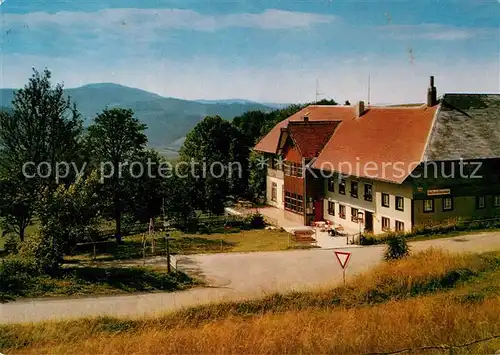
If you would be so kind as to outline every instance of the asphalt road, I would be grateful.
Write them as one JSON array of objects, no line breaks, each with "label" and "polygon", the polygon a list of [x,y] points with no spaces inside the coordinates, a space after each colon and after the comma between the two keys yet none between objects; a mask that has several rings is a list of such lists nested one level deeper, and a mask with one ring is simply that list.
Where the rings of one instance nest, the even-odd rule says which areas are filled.
[{"label": "asphalt road", "polygon": [[[53,319],[64,319],[91,316],[114,316],[139,317],[195,305],[227,300],[239,300],[258,297],[274,292],[307,289],[338,284],[342,279],[342,272],[332,250],[314,249],[310,250],[196,255],[178,258],[180,268],[199,275],[207,280],[209,287],[197,288],[179,292],[76,298],[61,298],[21,300],[0,305],[0,323],[32,322]],[[500,249],[500,233],[496,232],[416,242],[411,244],[413,252],[431,247],[437,247],[456,252],[482,252]],[[347,278],[358,273],[368,270],[380,262],[384,248],[380,246],[340,249],[353,253],[347,271]]]}]

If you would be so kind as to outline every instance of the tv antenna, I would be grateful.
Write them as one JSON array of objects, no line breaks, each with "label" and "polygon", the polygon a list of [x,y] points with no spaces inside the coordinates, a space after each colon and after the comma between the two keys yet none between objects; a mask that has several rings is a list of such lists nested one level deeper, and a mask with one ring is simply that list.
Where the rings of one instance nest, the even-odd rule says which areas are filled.
[{"label": "tv antenna", "polygon": [[368,98],[367,103],[368,107],[370,105],[371,87],[371,76],[369,73],[368,78]]},{"label": "tv antenna", "polygon": [[411,65],[412,63],[413,65],[415,58],[414,53],[414,49],[412,47],[408,48],[409,61]]},{"label": "tv antenna", "polygon": [[319,91],[319,81],[317,78],[316,83],[315,99],[315,103],[318,102],[319,96],[324,94],[320,92]]}]

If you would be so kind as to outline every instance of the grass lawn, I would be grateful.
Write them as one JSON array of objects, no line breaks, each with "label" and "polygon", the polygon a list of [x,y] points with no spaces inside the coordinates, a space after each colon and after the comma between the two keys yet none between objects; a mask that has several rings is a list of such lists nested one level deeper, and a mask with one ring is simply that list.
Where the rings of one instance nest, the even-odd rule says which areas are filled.
[{"label": "grass lawn", "polygon": [[[309,247],[302,244],[295,244],[289,237],[289,233],[279,230],[271,230],[260,229],[256,230],[248,230],[224,233],[204,234],[183,234],[177,231],[171,234],[173,239],[169,241],[170,252],[173,254],[184,254],[240,252],[263,251],[274,251]],[[96,249],[97,260],[104,261],[139,258],[143,257],[142,234],[130,236],[123,238],[123,244],[117,245],[113,240],[107,243],[97,244]],[[67,262],[90,261],[93,256],[93,245],[87,245],[78,248],[75,252],[75,255],[66,257]],[[156,233],[156,244],[155,255],[165,255],[166,251],[165,241],[162,234]],[[152,256],[151,243],[148,240],[146,252],[146,256]]]},{"label": "grass lawn", "polygon": [[[206,354],[355,354],[399,352],[403,349],[413,349],[426,346],[461,345],[484,339],[490,340],[454,349],[453,354],[494,354],[500,346],[500,253],[458,255],[430,249],[396,262],[382,264],[371,271],[352,280],[345,286],[317,291],[270,295],[262,299],[239,302],[229,302],[200,306],[159,316],[140,319],[122,319],[106,317],[63,321],[52,321],[35,324],[0,326],[0,348],[10,354],[71,354],[75,353],[110,354],[136,353],[147,354],[167,353],[184,354],[188,348],[190,353]],[[442,348],[428,354],[452,353]],[[417,350],[410,353],[425,353]]]},{"label": "grass lawn", "polygon": [[186,289],[197,282],[182,273],[173,273],[169,274],[164,270],[158,270],[148,267],[66,267],[61,270],[59,274],[54,276],[44,275],[37,275],[29,269],[23,270],[18,269],[12,274],[2,278],[2,284],[0,288],[0,301],[7,301],[22,297],[26,298],[60,296],[106,295],[138,292],[171,291]]}]

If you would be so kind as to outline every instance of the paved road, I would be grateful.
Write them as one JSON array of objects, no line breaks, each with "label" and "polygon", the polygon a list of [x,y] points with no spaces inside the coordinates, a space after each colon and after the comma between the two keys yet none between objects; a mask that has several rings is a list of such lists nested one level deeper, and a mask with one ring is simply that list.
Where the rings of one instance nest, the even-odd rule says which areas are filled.
[{"label": "paved road", "polygon": [[[171,293],[161,293],[100,297],[56,299],[23,300],[0,305],[0,323],[13,323],[102,315],[135,317],[173,310],[193,305],[225,300],[239,300],[252,297],[258,297],[273,292],[333,285],[341,281],[342,275],[332,250],[313,249],[297,251],[247,253],[198,255],[180,258],[179,265],[183,268],[196,272],[207,279],[211,287],[199,288]],[[412,243],[412,251],[418,251],[433,246],[456,252],[481,252],[500,249],[500,232],[478,234],[453,238],[416,242]],[[348,271],[348,276],[365,271],[380,262],[384,248],[380,246],[349,248],[352,256]]]}]

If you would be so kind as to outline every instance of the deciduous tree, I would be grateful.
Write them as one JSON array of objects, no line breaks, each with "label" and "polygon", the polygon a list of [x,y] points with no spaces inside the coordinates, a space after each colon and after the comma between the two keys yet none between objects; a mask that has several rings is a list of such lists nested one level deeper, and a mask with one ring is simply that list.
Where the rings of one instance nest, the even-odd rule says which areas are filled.
[{"label": "deciduous tree", "polygon": [[88,142],[90,150],[91,148],[94,164],[107,174],[101,176],[106,186],[103,197],[108,198],[110,202],[108,205],[111,209],[109,214],[115,221],[115,235],[117,242],[121,242],[121,227],[122,213],[124,209],[124,202],[126,193],[125,188],[125,182],[123,178],[124,171],[129,170],[130,165],[139,152],[145,148],[147,142],[147,138],[145,134],[146,125],[140,122],[134,115],[133,111],[129,109],[115,108],[110,109],[106,108],[96,117],[94,122],[88,129],[89,133]]},{"label": "deciduous tree", "polygon": [[[53,86],[51,82],[51,73],[46,69],[41,73],[35,70],[27,85],[15,92],[12,104],[13,110],[0,112],[0,177],[2,181],[0,187],[3,201],[0,211],[6,223],[15,229],[21,239],[24,239],[24,231],[35,211],[43,209],[39,202],[46,193],[51,193],[57,186],[56,175],[58,163],[65,162],[81,165],[80,152],[80,147],[82,128],[82,121],[75,105],[64,94],[62,84]],[[59,182],[71,182],[74,178],[74,170],[67,173]],[[65,175],[65,171],[60,171],[61,175]],[[42,167],[37,172],[35,167]]]}]

